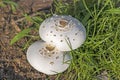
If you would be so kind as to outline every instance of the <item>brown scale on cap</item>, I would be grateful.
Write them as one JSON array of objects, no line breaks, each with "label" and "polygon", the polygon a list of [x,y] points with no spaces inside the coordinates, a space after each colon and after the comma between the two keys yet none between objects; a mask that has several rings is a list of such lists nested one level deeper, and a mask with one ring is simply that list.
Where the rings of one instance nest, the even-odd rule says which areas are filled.
[{"label": "brown scale on cap", "polygon": [[52,36],[57,36],[55,34]]},{"label": "brown scale on cap", "polygon": [[55,58],[58,59],[60,57],[58,56]]},{"label": "brown scale on cap", "polygon": [[51,65],[55,64],[53,63],[55,62],[50,62]]},{"label": "brown scale on cap", "polygon": [[42,27],[45,28],[45,26]]},{"label": "brown scale on cap", "polygon": [[41,49],[38,51],[41,52]]},{"label": "brown scale on cap", "polygon": [[63,40],[60,40],[60,42],[63,42]]},{"label": "brown scale on cap", "polygon": [[46,46],[46,48],[48,51],[52,51],[56,48],[54,46],[49,44],[49,45]]},{"label": "brown scale on cap", "polygon": [[60,37],[64,36],[62,35],[61,33]]},{"label": "brown scale on cap", "polygon": [[68,21],[66,20],[60,20],[60,22],[59,22],[61,26],[59,27],[64,28],[67,24],[68,26]]},{"label": "brown scale on cap", "polygon": [[75,33],[75,35],[78,35],[78,33]]}]

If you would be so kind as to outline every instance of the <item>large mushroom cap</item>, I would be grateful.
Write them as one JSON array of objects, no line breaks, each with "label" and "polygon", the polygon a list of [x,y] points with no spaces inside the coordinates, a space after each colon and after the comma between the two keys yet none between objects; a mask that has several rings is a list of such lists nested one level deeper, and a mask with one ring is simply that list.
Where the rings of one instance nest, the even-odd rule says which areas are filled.
[{"label": "large mushroom cap", "polygon": [[69,67],[70,62],[71,58],[70,55],[64,52],[62,52],[55,48],[56,47],[52,45],[42,41],[37,41],[34,43],[28,48],[27,53],[27,59],[28,61],[32,66],[33,67],[37,70],[48,75],[52,75],[63,72],[64,71]]},{"label": "large mushroom cap", "polygon": [[47,42],[51,42],[52,44],[56,45],[57,48],[62,51],[70,51],[71,49],[75,49],[81,46],[84,42],[86,38],[86,32],[85,28],[82,24],[81,22],[80,22],[76,19],[70,16],[55,15],[51,17],[46,19],[41,25],[39,31],[40,36],[43,40]]}]

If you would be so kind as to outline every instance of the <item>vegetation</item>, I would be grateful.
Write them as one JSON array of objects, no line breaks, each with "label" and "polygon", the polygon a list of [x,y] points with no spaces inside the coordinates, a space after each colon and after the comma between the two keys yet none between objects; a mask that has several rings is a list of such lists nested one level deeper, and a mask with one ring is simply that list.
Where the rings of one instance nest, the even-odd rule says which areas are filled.
[{"label": "vegetation", "polygon": [[11,9],[11,11],[14,11],[12,12],[16,11],[16,7],[18,7],[18,6],[14,1],[10,0],[0,0],[0,7],[7,7],[5,6],[10,5]]},{"label": "vegetation", "polygon": [[[120,1],[118,0],[91,0],[93,1],[87,0],[74,0],[68,3],[64,3],[61,1],[55,1],[50,13],[44,14],[41,15],[44,17],[31,17],[26,19],[31,20],[33,23],[32,29],[34,29],[37,31],[41,22],[46,18],[54,14],[66,15],[70,15],[76,18],[82,22],[86,28],[87,36],[86,42],[78,49],[75,50],[70,52],[73,58],[71,64],[71,65],[67,71],[58,75],[56,79],[57,80],[61,80],[59,79],[63,78],[66,80],[98,80],[98,75],[103,77],[105,77],[101,75],[104,70],[108,79],[109,80],[119,80],[120,78],[120,9],[118,4]],[[23,30],[23,32],[21,32],[18,34],[12,39],[11,44],[26,36],[28,36],[29,32],[24,32],[27,31],[31,31],[29,30]],[[33,35],[29,35],[30,39],[34,38]],[[29,44],[31,43],[27,43],[27,45]],[[15,37],[17,36],[18,38]],[[21,36],[22,34],[22,38]]]}]

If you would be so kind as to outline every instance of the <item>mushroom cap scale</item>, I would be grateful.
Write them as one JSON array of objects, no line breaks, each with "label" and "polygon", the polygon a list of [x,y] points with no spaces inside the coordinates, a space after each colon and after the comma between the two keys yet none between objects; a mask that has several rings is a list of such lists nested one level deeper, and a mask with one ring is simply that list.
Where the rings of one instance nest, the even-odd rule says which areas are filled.
[{"label": "mushroom cap scale", "polygon": [[82,24],[81,22],[80,22],[76,19],[70,16],[62,16],[58,15],[60,16],[53,16],[49,18],[48,18],[44,21],[43,22],[40,27],[39,32],[40,36],[43,40],[47,42],[51,42],[52,44],[56,45],[57,48],[61,51],[69,51],[72,49],[70,48],[75,49],[81,46],[84,42],[86,38],[86,32],[85,28]]},{"label": "mushroom cap scale", "polygon": [[34,43],[28,48],[27,53],[27,59],[28,61],[31,65],[33,67],[37,70],[48,75],[52,75],[63,72],[64,71],[69,67],[71,58],[70,55],[70,54],[63,52],[62,52],[55,48],[54,49],[52,48],[49,50],[46,49],[46,47],[48,44],[48,43],[41,41],[37,41]]}]

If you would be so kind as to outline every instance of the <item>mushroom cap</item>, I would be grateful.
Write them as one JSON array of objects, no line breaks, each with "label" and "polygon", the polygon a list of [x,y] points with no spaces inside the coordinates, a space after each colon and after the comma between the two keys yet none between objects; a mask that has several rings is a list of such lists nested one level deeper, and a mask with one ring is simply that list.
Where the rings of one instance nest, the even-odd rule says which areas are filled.
[{"label": "mushroom cap", "polygon": [[55,15],[51,17],[46,19],[46,21],[45,19],[41,25],[40,24],[39,32],[40,36],[44,41],[49,42],[55,45],[56,45],[57,48],[61,51],[71,51],[71,49],[76,49],[81,46],[84,42],[86,38],[86,30],[84,26],[83,26],[81,22],[71,16],[61,15]]},{"label": "mushroom cap", "polygon": [[37,41],[34,43],[28,48],[27,53],[27,59],[28,61],[31,65],[33,67],[37,70],[48,75],[52,75],[63,72],[64,71],[69,67],[71,58],[70,54],[63,52],[60,51],[54,47],[47,43],[42,41]]}]

